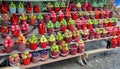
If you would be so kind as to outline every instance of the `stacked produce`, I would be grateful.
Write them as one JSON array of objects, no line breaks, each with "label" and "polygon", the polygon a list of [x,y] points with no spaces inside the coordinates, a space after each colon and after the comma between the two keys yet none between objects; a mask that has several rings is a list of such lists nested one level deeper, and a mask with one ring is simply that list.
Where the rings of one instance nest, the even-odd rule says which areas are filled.
[{"label": "stacked produce", "polygon": [[[113,17],[113,12],[112,12],[106,8],[103,8],[103,4],[101,3],[97,4],[97,2],[92,3],[88,2],[79,3],[72,2],[66,7],[67,5],[63,2],[57,3],[59,2],[52,3],[48,3],[46,8],[48,13],[43,14],[42,11],[40,14],[40,6],[37,4],[33,5],[28,1],[24,7],[24,3],[20,2],[18,6],[13,2],[11,2],[9,6],[4,2],[1,3],[1,10],[0,8],[2,15],[2,24],[0,28],[0,31],[3,38],[5,38],[3,45],[4,48],[6,53],[8,53],[12,52],[14,44],[15,45],[17,45],[18,50],[24,52],[20,55],[15,53],[9,56],[9,61],[11,65],[16,65],[20,62],[20,58],[22,58],[22,64],[26,65],[30,64],[31,61],[35,63],[39,62],[41,60],[47,60],[49,56],[55,59],[59,57],[60,55],[64,57],[68,55],[70,53],[71,55],[75,55],[78,53],[83,53],[84,51],[85,43],[83,42],[86,42],[90,40],[97,40],[101,38],[104,39],[107,37],[115,36],[119,36],[120,34],[120,27],[116,27],[118,20],[116,17]],[[120,46],[120,37],[116,38],[112,38],[111,40],[112,44],[112,48],[116,48],[117,45]],[[29,34],[37,28],[38,31],[35,33]],[[15,44],[13,40],[11,39],[15,38],[16,42]],[[8,14],[10,10],[11,18]],[[11,34],[13,37],[11,38],[10,39]],[[16,14],[17,12],[21,15]],[[18,37],[17,40],[15,37]],[[30,50],[32,53],[29,53]]]}]

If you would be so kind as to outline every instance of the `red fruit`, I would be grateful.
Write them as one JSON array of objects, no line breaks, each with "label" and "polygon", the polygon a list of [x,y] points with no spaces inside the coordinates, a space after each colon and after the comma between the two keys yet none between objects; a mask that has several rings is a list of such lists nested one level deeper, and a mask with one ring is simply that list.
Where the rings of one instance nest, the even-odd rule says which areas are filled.
[{"label": "red fruit", "polygon": [[82,30],[85,30],[86,28],[86,24],[82,24],[81,27]]},{"label": "red fruit", "polygon": [[56,23],[57,20],[56,17],[51,17],[51,21],[54,23]]},{"label": "red fruit", "polygon": [[39,6],[38,5],[34,5],[33,10],[35,13],[39,13]]},{"label": "red fruit", "polygon": [[39,34],[44,34],[45,32],[45,24],[44,23],[40,23],[38,27]]},{"label": "red fruit", "polygon": [[54,11],[56,12],[59,12],[59,7],[54,7]]},{"label": "red fruit", "polygon": [[13,38],[14,37],[18,37],[19,35],[19,30],[14,30],[16,31],[12,31]]},{"label": "red fruit", "polygon": [[59,16],[58,20],[61,21],[64,19],[64,16]]},{"label": "red fruit", "polygon": [[92,29],[92,24],[87,24],[87,29]]},{"label": "red fruit", "polygon": [[108,23],[103,23],[104,28],[105,27],[108,27]]},{"label": "red fruit", "polygon": [[67,28],[71,31],[75,30],[74,29],[74,26],[72,25],[68,25]]},{"label": "red fruit", "polygon": [[111,23],[110,21],[108,24],[109,27],[112,27],[113,25],[112,21]]},{"label": "red fruit", "polygon": [[66,31],[67,27],[68,26],[62,25],[61,27],[61,31],[64,32]]},{"label": "red fruit", "polygon": [[92,6],[91,3],[88,2],[86,9],[87,11],[91,11],[92,10]]},{"label": "red fruit", "polygon": [[65,7],[63,7],[60,8],[62,11],[63,12],[66,10]]},{"label": "red fruit", "polygon": [[32,6],[30,2],[28,1],[26,4],[25,9],[26,7],[26,12],[29,13],[33,12],[32,11]]},{"label": "red fruit", "polygon": [[8,6],[6,2],[4,1],[2,1],[1,8],[1,13],[4,14],[8,13]]},{"label": "red fruit", "polygon": [[18,15],[17,17],[16,13],[14,13],[11,18],[10,20],[12,24],[13,25],[17,25],[18,23]]},{"label": "red fruit", "polygon": [[72,19],[75,20],[79,17],[78,16],[76,12],[75,12],[73,13],[72,14]]},{"label": "red fruit", "polygon": [[83,11],[85,11],[87,6],[87,3],[85,2],[83,2],[81,6]]}]

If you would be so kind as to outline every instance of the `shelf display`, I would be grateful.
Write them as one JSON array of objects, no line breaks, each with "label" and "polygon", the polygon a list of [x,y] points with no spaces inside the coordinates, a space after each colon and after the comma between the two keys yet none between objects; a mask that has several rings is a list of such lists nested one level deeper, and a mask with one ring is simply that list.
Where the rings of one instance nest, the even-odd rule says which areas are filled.
[{"label": "shelf display", "polygon": [[[5,38],[3,45],[5,51],[8,55],[10,53],[9,60],[10,64],[15,65],[22,60],[22,64],[24,65],[28,65],[33,62],[34,63],[38,63],[45,60],[49,59],[50,57],[54,59],[59,59],[60,55],[64,57],[66,57],[70,54],[73,56],[77,55],[79,52],[79,54],[84,53],[85,49],[85,42],[93,41],[103,39],[107,39],[111,38],[112,48],[115,48],[120,45],[119,43],[120,39],[119,38],[120,28],[115,25],[118,21],[117,17],[113,17],[113,12],[107,9],[103,9],[103,5],[101,3],[99,8],[96,3],[93,4],[89,2],[77,3],[73,2],[69,4],[68,9],[66,9],[67,5],[63,2],[59,3],[55,2],[53,6],[50,2],[47,5],[47,12],[40,12],[40,6],[36,3],[33,7],[31,3],[32,2],[27,2],[24,8],[24,3],[20,2],[16,8],[17,5],[13,2],[10,3],[9,7],[6,3],[2,2],[1,7],[2,19],[1,32],[0,32],[3,38]],[[17,45],[17,49],[20,54],[13,54],[14,49],[11,49]],[[38,30],[34,32],[33,33],[34,29],[31,28],[33,27]],[[17,40],[15,41],[11,40],[13,39]],[[9,11],[8,12],[8,7],[9,9]],[[8,13],[10,11],[9,15]]]}]

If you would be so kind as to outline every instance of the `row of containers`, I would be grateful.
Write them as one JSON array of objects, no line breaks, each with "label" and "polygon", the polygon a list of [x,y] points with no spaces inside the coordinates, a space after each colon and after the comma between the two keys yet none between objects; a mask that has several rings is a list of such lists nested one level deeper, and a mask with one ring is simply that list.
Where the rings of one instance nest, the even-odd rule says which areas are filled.
[{"label": "row of containers", "polygon": [[[69,54],[74,56],[78,54],[82,54],[84,51],[85,45],[83,41],[81,40],[73,44],[69,44],[64,41],[63,41],[61,45],[56,45],[55,43],[51,46],[50,50],[46,49],[44,49],[40,51],[35,51],[31,53],[30,52],[26,50],[24,51],[20,54],[14,53],[9,56],[9,62],[11,66],[14,66],[18,64],[19,63],[23,64],[24,65],[29,65],[31,62],[36,63],[41,62],[39,61],[44,61],[45,63],[45,60],[49,60],[50,58],[53,59],[59,59],[60,56],[65,57],[69,55]],[[108,39],[107,42],[107,48],[113,48],[120,47],[120,37],[113,37],[115,38]]]},{"label": "row of containers", "polygon": [[80,31],[76,30],[72,32],[68,30],[67,29],[64,33],[58,32],[56,34],[44,35],[39,35],[39,37],[33,34],[28,38],[24,38],[26,37],[22,34],[19,35],[17,39],[16,37],[16,41],[11,38],[9,37],[11,36],[7,36],[3,42],[3,47],[4,47],[6,52],[8,53],[12,52],[12,48],[16,46],[14,45],[17,45],[19,50],[22,51],[24,51],[26,48],[26,44],[28,45],[29,43],[29,48],[32,50],[36,50],[38,47],[39,44],[40,48],[47,48],[47,46],[52,46],[54,42],[55,43],[58,45],[61,45],[62,43],[62,41],[64,41],[69,44],[72,42],[77,42],[81,39],[84,41],[90,40],[103,38],[110,37],[119,36],[120,34],[120,27],[110,27],[106,29],[96,29],[86,30],[88,29]]}]

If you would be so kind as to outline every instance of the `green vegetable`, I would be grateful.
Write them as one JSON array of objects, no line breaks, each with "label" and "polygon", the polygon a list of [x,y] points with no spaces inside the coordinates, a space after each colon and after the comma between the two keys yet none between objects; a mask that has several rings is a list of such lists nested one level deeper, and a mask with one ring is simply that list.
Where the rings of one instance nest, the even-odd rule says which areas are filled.
[{"label": "green vegetable", "polygon": [[90,18],[88,21],[87,19],[87,24],[93,24],[92,20]]},{"label": "green vegetable", "polygon": [[112,18],[113,22],[118,22],[118,19],[115,17]]},{"label": "green vegetable", "polygon": [[87,30],[82,30],[81,33],[83,35],[89,34],[89,31]]},{"label": "green vegetable", "polygon": [[16,4],[15,6],[14,2],[11,2],[9,6],[9,8],[16,8]]},{"label": "green vegetable", "polygon": [[28,41],[31,43],[37,43],[38,39],[34,34],[32,34]]},{"label": "green vegetable", "polygon": [[48,40],[51,41],[55,41],[55,38],[53,34],[51,34]]},{"label": "green vegetable", "polygon": [[59,28],[60,27],[60,23],[57,21],[54,25],[55,28]]},{"label": "green vegetable", "polygon": [[63,36],[59,31],[56,35],[56,40],[62,40],[63,38]]},{"label": "green vegetable", "polygon": [[66,30],[64,34],[64,37],[72,37],[72,32],[68,30]]},{"label": "green vegetable", "polygon": [[104,19],[104,23],[108,23],[108,20],[106,19]]},{"label": "green vegetable", "polygon": [[54,7],[59,7],[59,6],[58,2],[55,2]]},{"label": "green vegetable", "polygon": [[72,33],[73,36],[79,36],[80,34],[79,30],[74,30]]},{"label": "green vegetable", "polygon": [[59,52],[59,48],[57,44],[56,46],[55,42],[51,47],[50,50],[52,52]]},{"label": "green vegetable", "polygon": [[78,1],[77,6],[77,7],[81,7],[81,5]]},{"label": "green vegetable", "polygon": [[40,39],[40,42],[47,42],[47,40],[45,36],[43,34]]},{"label": "green vegetable", "polygon": [[94,23],[92,24],[98,24],[98,22],[95,18],[92,22]]},{"label": "green vegetable", "polygon": [[45,26],[48,28],[53,28],[54,27],[54,23],[53,25],[52,21],[49,21],[47,25]]},{"label": "green vegetable", "polygon": [[24,8],[24,6],[22,2],[19,2],[18,7],[19,8]]},{"label": "green vegetable", "polygon": [[76,22],[70,18],[69,23],[68,21],[68,25],[72,25]]},{"label": "green vegetable", "polygon": [[107,32],[107,30],[103,29],[102,29],[99,31],[103,34],[106,34]]},{"label": "green vegetable", "polygon": [[83,15],[83,12],[81,10],[78,14],[79,16]]},{"label": "green vegetable", "polygon": [[100,34],[102,32],[98,29],[97,29],[94,31],[98,34]]},{"label": "green vegetable", "polygon": [[114,23],[112,22],[114,21],[110,18],[109,20],[108,18],[108,22]]},{"label": "green vegetable", "polygon": [[53,8],[53,6],[50,2],[47,4],[47,8]]},{"label": "green vegetable", "polygon": [[37,17],[37,19],[43,19],[43,17],[41,13],[39,13]]},{"label": "green vegetable", "polygon": [[61,50],[68,50],[68,43],[67,43],[64,41],[63,41],[61,46],[60,47]]},{"label": "green vegetable", "polygon": [[62,2],[60,5],[60,7],[66,7],[65,2]]},{"label": "green vegetable", "polygon": [[98,7],[98,5],[95,1],[93,4],[93,7]]},{"label": "green vegetable", "polygon": [[101,1],[98,5],[99,7],[103,7],[103,3]]},{"label": "green vegetable", "polygon": [[67,23],[67,22],[64,18],[60,23],[61,25],[65,25],[66,27]]}]

